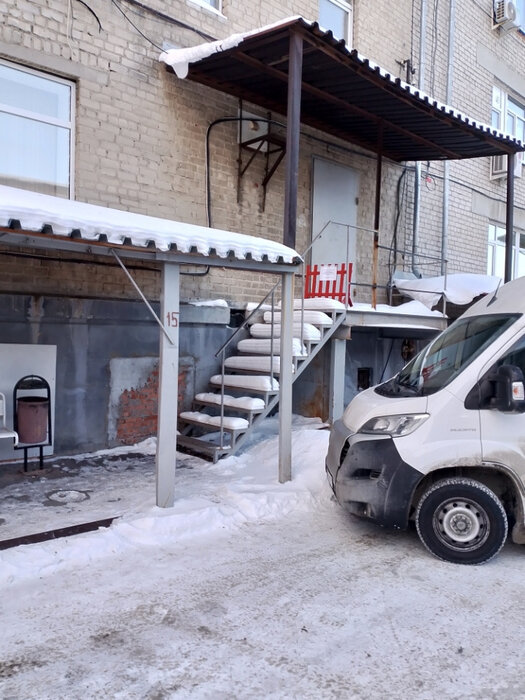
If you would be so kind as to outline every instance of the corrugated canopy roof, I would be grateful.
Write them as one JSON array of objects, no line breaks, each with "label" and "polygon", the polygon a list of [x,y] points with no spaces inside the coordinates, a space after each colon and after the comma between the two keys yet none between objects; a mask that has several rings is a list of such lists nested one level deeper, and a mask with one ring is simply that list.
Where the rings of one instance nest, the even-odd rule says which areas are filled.
[{"label": "corrugated canopy roof", "polygon": [[468,117],[421,92],[384,70],[354,50],[348,50],[344,42],[333,39],[332,33],[323,31],[316,22],[309,22],[300,17],[293,17],[270,26],[223,40],[186,49],[171,49],[160,56],[178,75],[246,100],[280,114],[286,114],[290,34],[299,32],[304,41],[302,76],[301,122],[397,161],[459,159],[518,152],[525,149],[520,141]]},{"label": "corrugated canopy roof", "polygon": [[158,259],[168,259],[185,256],[180,262],[195,263],[204,256],[204,264],[210,264],[213,259],[223,266],[228,259],[241,262],[233,266],[244,267],[249,262],[256,264],[290,264],[299,262],[300,258],[296,251],[280,243],[262,238],[134,213],[56,197],[0,185],[0,241],[21,244],[20,231],[26,236],[32,232],[30,244],[47,247],[68,248],[82,244],[98,245],[97,252],[114,247],[140,257],[151,257],[153,252]]}]

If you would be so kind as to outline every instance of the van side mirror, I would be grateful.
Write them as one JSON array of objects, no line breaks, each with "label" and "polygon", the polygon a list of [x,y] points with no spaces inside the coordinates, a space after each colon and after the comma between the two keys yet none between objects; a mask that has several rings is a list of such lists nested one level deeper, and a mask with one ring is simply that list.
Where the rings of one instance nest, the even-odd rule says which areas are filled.
[{"label": "van side mirror", "polygon": [[525,382],[523,372],[519,367],[512,365],[502,365],[497,370],[495,376],[490,378],[494,381],[495,387],[495,394],[490,403],[491,407],[504,412],[525,412]]}]

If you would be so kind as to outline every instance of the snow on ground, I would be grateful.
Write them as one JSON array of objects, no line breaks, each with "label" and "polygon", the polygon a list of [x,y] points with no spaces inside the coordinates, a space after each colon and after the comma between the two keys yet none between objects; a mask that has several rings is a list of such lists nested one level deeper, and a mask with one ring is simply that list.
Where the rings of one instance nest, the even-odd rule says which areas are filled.
[{"label": "snow on ground", "polygon": [[127,550],[136,544],[169,542],[237,526],[247,521],[278,517],[308,503],[314,498],[328,495],[324,474],[312,456],[326,453],[327,432],[318,430],[323,425],[320,420],[294,416],[294,442],[295,479],[284,486],[278,483],[278,442],[274,436],[278,426],[278,418],[269,419],[248,445],[259,440],[257,459],[250,451],[213,463],[178,453],[176,477],[176,501],[173,508],[162,509],[155,506],[155,440],[149,440],[137,446],[112,450],[55,461],[58,467],[50,466],[42,473],[38,470],[23,480],[17,479],[0,491],[0,538],[4,540],[112,517],[119,517],[109,529],[102,529],[94,533],[0,551],[0,584],[13,584],[21,579],[51,573],[74,562],[87,563],[101,556]]},{"label": "snow on ground", "polygon": [[[469,700],[519,700],[525,698],[525,683],[522,672],[525,632],[519,612],[525,602],[522,583],[525,573],[524,549],[508,543],[498,557],[483,567],[457,566],[433,559],[419,543],[415,532],[389,532],[348,516],[332,499],[323,474],[328,431],[311,429],[315,424],[296,424],[293,436],[293,482],[277,483],[278,442],[270,421],[267,433],[239,456],[226,459],[215,465],[181,455],[187,462],[177,473],[177,500],[174,508],[162,510],[153,506],[152,444],[143,445],[146,455],[110,453],[79,457],[84,486],[93,475],[121,497],[122,517],[107,530],[0,551],[0,699],[5,700],[87,700],[105,698],[124,700],[325,700],[427,700],[461,698]],[[41,507],[42,522],[56,522],[53,505]],[[66,476],[52,482],[52,487],[78,485]],[[89,501],[62,505],[73,515]],[[2,515],[9,524],[9,503],[2,501]]]}]

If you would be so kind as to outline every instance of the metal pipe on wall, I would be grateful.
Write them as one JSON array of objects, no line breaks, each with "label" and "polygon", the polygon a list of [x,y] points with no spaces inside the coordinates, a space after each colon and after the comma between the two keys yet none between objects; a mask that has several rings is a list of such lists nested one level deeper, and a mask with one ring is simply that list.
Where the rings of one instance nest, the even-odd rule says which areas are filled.
[{"label": "metal pipe on wall", "polygon": [[506,211],[506,224],[505,247],[505,262],[504,283],[509,282],[513,276],[513,272],[512,268],[513,264],[514,232],[514,182],[516,155],[510,152],[507,157],[507,188]]},{"label": "metal pipe on wall", "polygon": [[[414,192],[413,232],[412,241],[412,271],[417,277],[421,276],[417,269],[416,260],[418,249],[419,227],[419,218],[421,191],[421,163],[417,160],[415,169]],[[426,63],[426,47],[425,43],[426,37],[426,24],[427,4],[427,0],[421,0],[420,32],[419,53],[419,65],[418,86],[420,90],[424,90]]]},{"label": "metal pipe on wall", "polygon": [[[446,271],[446,262],[448,254],[448,234],[449,212],[450,182],[450,165],[448,161],[444,161],[444,168],[443,179],[442,230],[441,253],[441,274],[444,275]],[[447,78],[445,100],[449,106],[452,101],[453,83],[452,85],[453,75],[454,47],[455,39],[455,0],[450,0],[449,11],[449,31],[448,50],[447,73]]]}]

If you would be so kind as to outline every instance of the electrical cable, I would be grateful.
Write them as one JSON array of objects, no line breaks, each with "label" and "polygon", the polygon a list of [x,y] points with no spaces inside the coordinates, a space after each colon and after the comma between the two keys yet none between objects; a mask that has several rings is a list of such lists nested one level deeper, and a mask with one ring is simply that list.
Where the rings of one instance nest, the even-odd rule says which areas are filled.
[{"label": "electrical cable", "polygon": [[390,348],[386,361],[381,374],[380,381],[381,382],[383,381],[384,375],[388,366],[393,349],[394,343],[394,339],[392,339],[391,342]]},{"label": "electrical cable", "polygon": [[[60,263],[68,262],[74,264],[104,267],[118,267],[114,263],[97,260],[90,260],[72,257],[71,258],[37,254],[38,253],[30,253],[6,251],[0,251],[0,256],[26,259]],[[153,272],[157,273],[160,272],[160,268],[149,267],[130,264],[128,267],[129,269]]]},{"label": "electrical cable", "polygon": [[429,93],[434,96],[435,92],[436,63],[438,39],[438,12],[439,0],[434,0],[433,15],[433,25],[432,36],[431,57],[430,80],[430,88]]},{"label": "electrical cable", "polygon": [[[44,262],[69,263],[73,264],[103,267],[111,267],[115,268],[118,266],[110,262],[103,262],[99,260],[92,260],[70,257],[61,258],[56,256],[42,255],[34,253],[28,253],[7,251],[1,250],[0,256],[17,258],[44,261]],[[136,271],[141,271],[159,273],[161,272],[161,268],[159,268],[129,264],[128,263],[127,268]],[[197,273],[180,271],[180,275],[193,276],[203,276],[209,273],[210,266],[208,264],[205,271]],[[196,263],[186,263],[189,265]]]},{"label": "electrical cable", "polygon": [[[137,0],[124,0],[127,4],[132,5],[148,13],[161,20],[192,31],[207,41],[215,41],[218,39],[204,32],[203,32],[197,28],[151,7]],[[136,14],[140,14],[135,10],[130,10]],[[82,2],[82,0],[77,1]]]},{"label": "electrical cable", "polygon": [[493,23],[494,19],[494,16],[493,12],[490,12],[485,9],[487,8],[482,7],[476,0],[472,0],[472,3],[492,20]]},{"label": "electrical cable", "polygon": [[[232,117],[220,117],[209,124],[206,131],[205,144],[205,214],[208,227],[212,227],[211,206],[210,161],[210,135],[213,127],[222,123],[246,121],[258,121],[274,125],[285,129],[287,125],[276,120],[259,117]],[[376,161],[376,157],[358,150],[343,146],[305,132],[301,131],[300,135],[313,141],[339,150],[343,152],[348,153]],[[482,195],[498,203],[504,203],[504,200],[500,199],[455,178],[450,178],[450,181],[468,190]],[[403,171],[398,181],[404,180],[406,174],[415,170],[414,166],[408,166],[392,161],[391,166],[403,168]],[[394,235],[397,240],[397,227],[401,211],[396,218]],[[443,175],[433,174],[432,179],[437,180],[443,180]],[[525,208],[515,204],[515,209],[525,212]],[[395,260],[397,264],[397,251]],[[391,260],[387,263],[391,266]],[[429,166],[426,171],[430,172]],[[406,182],[403,187],[406,188]]]},{"label": "electrical cable", "polygon": [[[410,45],[410,62],[412,70],[414,66],[414,39],[415,31],[414,33],[415,13],[415,6],[416,0],[412,0],[411,15],[411,22]],[[410,82],[411,85],[411,81],[406,81]]]},{"label": "electrical cable", "polygon": [[73,56],[72,35],[73,9],[72,11],[72,0],[68,0],[66,22],[66,38],[70,52],[70,55]]},{"label": "electrical cable", "polygon": [[[262,117],[255,117],[222,117],[215,120],[209,124],[206,131],[205,144],[205,214],[208,227],[211,227],[211,204],[210,169],[209,164],[210,160],[209,145],[209,141],[211,130],[216,125],[229,122],[252,121],[262,122],[286,129],[286,124],[275,120]],[[359,156],[371,160],[376,161],[376,156],[351,148],[337,144],[325,139],[313,135],[300,130],[300,135],[313,141],[329,147],[337,149],[342,152]],[[393,165],[401,166],[393,161]]]},{"label": "electrical cable", "polygon": [[393,234],[387,263],[388,267],[389,279],[391,279],[397,265],[397,242],[398,226],[402,210],[401,203],[404,197],[404,193],[401,192],[401,187],[406,185],[405,176],[409,168],[405,167],[397,181],[396,188],[396,210],[393,230]]},{"label": "electrical cable", "polygon": [[137,26],[126,14],[118,4],[117,0],[111,0],[112,4],[116,7],[130,25],[147,41],[153,46],[162,52],[163,48],[157,44],[142,32]]},{"label": "electrical cable", "polygon": [[81,4],[93,15],[97,22],[99,27],[99,33],[104,30],[103,29],[99,18],[93,9],[83,0],[76,0]]},{"label": "electrical cable", "polygon": [[[482,190],[456,178],[450,178],[450,182],[453,182],[459,186],[472,192],[479,194],[484,197],[492,201],[497,203],[504,204],[505,200],[493,195],[487,190]],[[435,180],[442,180],[444,179],[443,175],[437,173],[430,176]],[[515,204],[514,208],[520,211],[525,211],[525,207]]]}]

